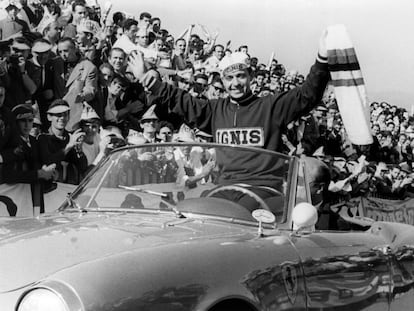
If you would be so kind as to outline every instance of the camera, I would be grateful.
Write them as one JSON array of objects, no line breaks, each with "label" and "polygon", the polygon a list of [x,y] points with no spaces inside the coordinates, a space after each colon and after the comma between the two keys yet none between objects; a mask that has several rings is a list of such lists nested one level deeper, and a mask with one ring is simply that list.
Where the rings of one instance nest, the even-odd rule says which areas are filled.
[{"label": "camera", "polygon": [[9,56],[9,63],[14,66],[16,66],[20,63],[19,62],[20,55],[16,54],[13,54]]}]

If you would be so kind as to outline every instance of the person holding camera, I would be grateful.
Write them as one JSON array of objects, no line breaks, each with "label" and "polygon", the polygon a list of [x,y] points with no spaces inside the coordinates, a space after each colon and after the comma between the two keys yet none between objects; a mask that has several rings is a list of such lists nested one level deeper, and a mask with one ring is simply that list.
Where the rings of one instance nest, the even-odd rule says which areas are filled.
[{"label": "person holding camera", "polygon": [[56,163],[56,170],[59,172],[57,180],[61,182],[76,184],[80,182],[81,178],[88,168],[88,160],[82,150],[83,139],[85,135],[82,129],[78,129],[71,134],[67,132],[65,128],[69,120],[69,105],[64,99],[56,99],[51,104],[47,112],[47,117],[51,124],[48,133],[39,135],[38,139],[40,147],[40,158],[43,163],[47,164]]},{"label": "person holding camera", "polygon": [[11,53],[8,58],[7,73],[5,76],[5,80],[7,92],[6,105],[12,108],[18,105],[26,103],[36,91],[37,88],[35,83],[29,75],[27,69],[28,60],[30,53],[31,47],[27,40],[22,37],[20,38],[16,38],[11,46]]}]

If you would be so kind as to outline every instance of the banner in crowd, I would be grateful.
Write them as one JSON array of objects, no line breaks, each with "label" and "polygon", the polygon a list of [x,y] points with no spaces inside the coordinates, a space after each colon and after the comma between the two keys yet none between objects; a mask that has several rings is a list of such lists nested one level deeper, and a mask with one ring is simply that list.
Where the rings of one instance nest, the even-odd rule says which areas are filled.
[{"label": "banner in crowd", "polygon": [[25,217],[29,217],[33,216],[33,205],[31,188],[30,184],[18,183],[20,184],[0,184],[0,216],[10,216]]},{"label": "banner in crowd", "polygon": [[412,198],[404,200],[391,200],[375,198],[361,198],[361,203],[363,212],[365,217],[371,218],[376,221],[386,221],[402,223],[414,225],[414,199]]}]

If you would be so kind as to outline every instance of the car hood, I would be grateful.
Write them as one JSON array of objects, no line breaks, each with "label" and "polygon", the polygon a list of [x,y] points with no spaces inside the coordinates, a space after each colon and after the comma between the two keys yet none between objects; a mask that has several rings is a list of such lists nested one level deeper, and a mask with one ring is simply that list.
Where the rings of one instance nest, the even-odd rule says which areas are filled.
[{"label": "car hood", "polygon": [[28,285],[63,269],[96,259],[142,248],[160,247],[177,243],[184,243],[190,240],[201,239],[213,239],[217,237],[230,236],[234,237],[246,234],[246,230],[253,232],[252,228],[221,222],[207,222],[198,220],[184,219],[177,218],[173,215],[157,214],[119,213],[89,213],[87,214],[68,214],[43,216],[38,219],[0,219],[0,264],[2,271],[0,281],[0,293],[14,290]]}]

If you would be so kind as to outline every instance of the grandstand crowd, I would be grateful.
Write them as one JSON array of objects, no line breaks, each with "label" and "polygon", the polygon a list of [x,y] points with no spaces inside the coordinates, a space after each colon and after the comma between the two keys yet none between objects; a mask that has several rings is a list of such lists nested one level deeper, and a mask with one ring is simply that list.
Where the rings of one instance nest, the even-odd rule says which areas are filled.
[{"label": "grandstand crowd", "polygon": [[[143,87],[128,67],[128,56],[135,51],[142,53],[147,67],[155,69],[159,79],[186,91],[196,98],[212,100],[227,97],[218,66],[224,56],[238,51],[248,55],[250,70],[253,77],[251,89],[256,96],[261,97],[282,93],[301,86],[306,77],[294,70],[288,70],[274,58],[265,64],[249,52],[249,46],[231,47],[230,42],[222,44],[218,33],[212,33],[204,25],[190,25],[182,34],[172,34],[164,28],[161,19],[145,11],[136,17],[121,12],[112,12],[110,4],[100,7],[97,2],[91,4],[81,0],[58,2],[51,0],[20,0],[14,2],[2,1],[0,33],[0,183],[33,183],[42,181],[45,193],[53,190],[57,182],[78,184],[88,171],[114,148],[128,144],[167,142],[178,140],[184,121],[179,115],[158,113],[155,107],[159,98]],[[330,191],[343,198],[371,195],[391,199],[402,199],[413,196],[414,118],[407,110],[385,102],[374,102],[369,105],[373,140],[371,145],[357,146],[352,144],[347,137],[332,87],[328,86],[323,99],[309,114],[289,124],[282,136],[283,150],[277,150],[291,155],[316,157],[329,165],[331,176]],[[215,141],[212,135],[186,124],[193,132],[194,141]]]}]

